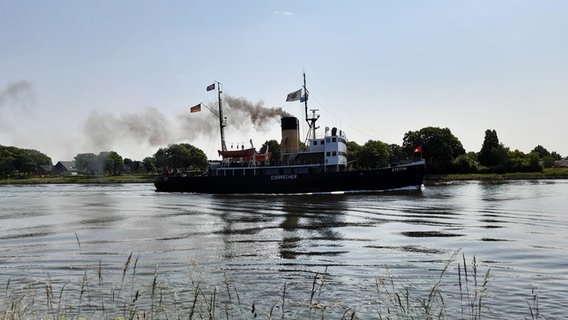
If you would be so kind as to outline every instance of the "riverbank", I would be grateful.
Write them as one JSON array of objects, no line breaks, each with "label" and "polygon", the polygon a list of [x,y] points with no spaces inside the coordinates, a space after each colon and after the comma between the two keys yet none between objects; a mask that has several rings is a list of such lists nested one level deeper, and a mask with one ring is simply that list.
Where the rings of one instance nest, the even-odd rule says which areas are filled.
[{"label": "riverbank", "polygon": [[543,172],[526,172],[504,173],[485,173],[463,174],[447,174],[443,175],[439,174],[429,174],[424,177],[424,184],[426,185],[449,181],[465,181],[469,180],[490,181],[519,180],[532,180],[555,179],[568,179],[568,168],[548,168],[543,170]]},{"label": "riverbank", "polygon": [[106,184],[129,183],[152,183],[155,175],[119,175],[117,176],[43,176],[23,178],[16,178],[0,179],[0,185],[36,184]]},{"label": "riverbank", "polygon": [[[48,176],[21,178],[16,178],[0,179],[0,185],[37,184],[104,184],[127,183],[152,183],[156,175],[119,175],[117,176]],[[455,174],[448,174],[444,175],[436,174],[429,174],[424,177],[424,184],[426,185],[449,181],[475,180],[488,181],[517,180],[561,179],[568,179],[568,168],[548,168],[541,172],[524,172],[499,174],[495,173]]]}]

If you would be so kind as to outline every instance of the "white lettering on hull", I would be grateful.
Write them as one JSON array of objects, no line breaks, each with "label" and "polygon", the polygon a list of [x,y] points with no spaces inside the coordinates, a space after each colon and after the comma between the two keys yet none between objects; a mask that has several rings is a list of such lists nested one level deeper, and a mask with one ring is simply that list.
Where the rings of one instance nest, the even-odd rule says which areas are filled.
[{"label": "white lettering on hull", "polygon": [[291,175],[275,175],[271,176],[271,180],[292,180],[297,179],[297,175],[295,174]]}]

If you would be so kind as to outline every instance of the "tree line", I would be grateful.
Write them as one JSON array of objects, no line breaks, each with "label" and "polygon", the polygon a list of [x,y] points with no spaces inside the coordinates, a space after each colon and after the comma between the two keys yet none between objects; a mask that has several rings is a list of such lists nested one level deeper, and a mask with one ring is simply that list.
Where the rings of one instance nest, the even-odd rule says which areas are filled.
[{"label": "tree line", "polygon": [[142,161],[134,161],[127,158],[123,159],[116,151],[106,152],[102,152],[97,155],[90,153],[79,154],[74,158],[78,172],[89,175],[118,175],[128,173],[156,173],[161,172],[174,173],[179,171],[194,170],[205,170],[208,165],[208,161],[204,152],[198,148],[186,143],[172,144],[167,147],[161,148],[152,156],[144,158]]},{"label": "tree line", "polygon": [[[408,131],[404,136],[402,145],[390,144],[377,140],[370,140],[361,145],[353,141],[347,143],[348,165],[351,169],[369,169],[407,162],[423,157],[427,163],[426,172],[431,173],[443,174],[454,173],[494,173],[517,172],[541,172],[544,168],[553,166],[555,161],[563,159],[558,153],[549,151],[541,145],[536,146],[530,153],[524,153],[518,150],[511,150],[502,143],[500,143],[495,130],[486,130],[483,144],[479,152],[466,152],[458,138],[448,128],[426,127],[416,131]],[[263,153],[267,146],[273,153],[273,159],[278,159],[280,154],[279,143],[275,140],[266,141],[259,153]]]},{"label": "tree line", "polygon": [[[495,173],[518,172],[542,172],[544,167],[550,167],[554,165],[554,161],[562,159],[561,155],[555,152],[550,152],[539,144],[527,154],[518,150],[512,150],[499,141],[496,130],[487,129],[482,146],[479,152],[466,152],[458,138],[454,136],[448,128],[427,127],[420,130],[407,132],[404,136],[402,146],[391,145],[388,156],[395,161],[407,160],[419,145],[421,154],[427,161],[427,172],[444,174],[453,173]],[[363,167],[368,166],[365,161],[365,157],[361,157]],[[383,157],[383,162],[387,160]]]},{"label": "tree line", "polygon": [[19,176],[36,173],[40,170],[37,166],[46,165],[51,165],[52,161],[50,157],[36,150],[30,149],[23,149],[12,146],[4,146],[0,145],[0,177]]},{"label": "tree line", "polygon": [[[493,173],[542,171],[544,167],[551,167],[556,160],[562,159],[561,155],[538,145],[527,154],[517,150],[511,150],[499,141],[496,130],[487,129],[482,146],[478,152],[466,152],[458,138],[454,136],[448,128],[426,127],[416,131],[408,131],[404,136],[402,145],[390,144],[377,140],[370,140],[362,145],[352,141],[347,143],[348,166],[353,169],[370,169],[413,160],[420,156],[427,160],[427,173]],[[204,152],[198,148],[186,143],[180,143],[161,148],[152,156],[139,161],[124,158],[114,151],[77,154],[74,159],[77,173],[88,175],[118,175],[128,173],[151,173],[166,172],[171,173],[190,170],[206,170],[209,163]],[[36,150],[4,146],[0,146],[0,177],[28,176],[43,173],[40,166],[53,165],[50,157]],[[272,161],[276,162],[280,157],[280,143],[275,140],[267,140],[258,152],[264,153],[267,147],[272,153]],[[415,152],[417,147],[420,147],[420,152]]]}]

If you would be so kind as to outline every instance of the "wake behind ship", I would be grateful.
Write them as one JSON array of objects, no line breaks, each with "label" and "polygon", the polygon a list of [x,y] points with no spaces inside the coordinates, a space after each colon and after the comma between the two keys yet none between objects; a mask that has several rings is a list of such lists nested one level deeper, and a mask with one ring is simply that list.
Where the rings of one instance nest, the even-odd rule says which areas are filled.
[{"label": "wake behind ship", "polygon": [[241,150],[227,150],[224,138],[224,127],[220,83],[216,82],[206,88],[210,91],[216,85],[218,93],[221,140],[221,149],[218,153],[223,157],[221,162],[211,162],[207,171],[199,173],[184,173],[173,175],[165,175],[157,177],[154,182],[157,191],[172,192],[188,192],[218,194],[258,193],[271,194],[351,192],[370,192],[411,187],[418,188],[422,185],[425,165],[424,159],[368,170],[349,170],[347,163],[347,139],[344,132],[335,128],[325,131],[323,136],[318,137],[316,131],[316,122],[319,118],[312,109],[312,115],[308,116],[307,100],[308,94],[304,75],[304,88],[288,94],[287,101],[302,101],[305,105],[306,120],[309,125],[309,135],[304,147],[300,145],[299,120],[295,117],[281,117],[282,138],[280,145],[281,159],[271,159],[272,153],[267,149],[261,154],[253,147]]}]

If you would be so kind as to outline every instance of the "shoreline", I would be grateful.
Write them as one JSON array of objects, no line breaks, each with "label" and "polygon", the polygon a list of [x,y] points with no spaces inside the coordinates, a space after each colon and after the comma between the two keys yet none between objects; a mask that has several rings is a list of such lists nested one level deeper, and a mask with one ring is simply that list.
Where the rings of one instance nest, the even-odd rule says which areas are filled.
[{"label": "shoreline", "polygon": [[555,169],[546,169],[542,172],[526,172],[504,173],[485,173],[463,174],[428,174],[424,176],[424,185],[455,181],[496,181],[519,180],[561,180],[568,179],[568,169],[553,168]]},{"label": "shoreline", "polygon": [[[542,172],[502,173],[504,174],[490,173],[460,174],[428,174],[424,176],[424,185],[433,185],[439,183],[455,181],[496,181],[519,180],[559,180],[568,179],[568,168],[556,168],[552,169],[546,169]],[[157,175],[121,175],[119,176],[48,176],[38,177],[20,178],[0,179],[0,185],[18,185],[41,184],[114,184],[137,183],[153,183],[154,179]]]},{"label": "shoreline", "polygon": [[156,175],[123,175],[121,176],[50,176],[38,177],[22,178],[0,179],[0,185],[18,185],[41,184],[114,184],[137,183],[152,183]]}]

